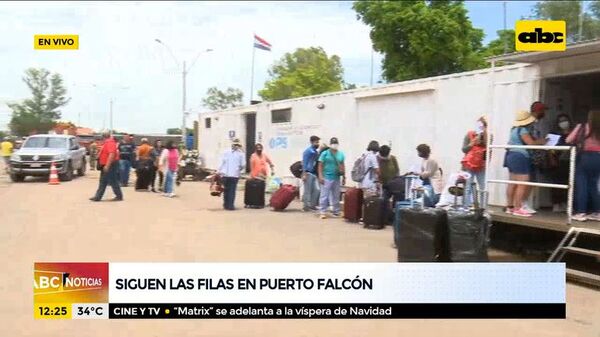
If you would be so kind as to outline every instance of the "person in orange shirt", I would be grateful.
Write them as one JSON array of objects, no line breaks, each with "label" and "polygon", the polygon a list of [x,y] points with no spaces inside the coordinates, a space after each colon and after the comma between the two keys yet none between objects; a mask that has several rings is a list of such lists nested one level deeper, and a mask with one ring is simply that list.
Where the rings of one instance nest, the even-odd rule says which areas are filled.
[{"label": "person in orange shirt", "polygon": [[258,143],[255,146],[255,152],[251,155],[250,160],[251,171],[250,174],[253,179],[260,178],[265,179],[268,175],[267,163],[269,166],[272,174],[274,174],[274,166],[269,156],[265,153],[263,153],[263,148],[262,144]]},{"label": "person in orange shirt", "polygon": [[137,178],[135,186],[136,191],[146,191],[151,183],[152,171],[153,166],[153,162],[150,155],[153,149],[149,143],[147,138],[142,138],[141,141],[142,144],[137,148],[137,165],[136,170]]}]

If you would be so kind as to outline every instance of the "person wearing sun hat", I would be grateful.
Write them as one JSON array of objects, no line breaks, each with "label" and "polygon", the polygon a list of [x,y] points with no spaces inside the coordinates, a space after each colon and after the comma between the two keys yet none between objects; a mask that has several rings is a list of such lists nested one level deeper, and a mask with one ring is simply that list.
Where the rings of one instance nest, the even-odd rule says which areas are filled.
[{"label": "person wearing sun hat", "polygon": [[227,150],[223,155],[220,167],[219,168],[218,173],[222,180],[224,189],[223,198],[223,208],[226,210],[234,210],[235,198],[236,190],[241,171],[245,169],[245,156],[242,150],[242,145],[239,139],[233,139],[231,149]]},{"label": "person wearing sun hat", "polygon": [[[530,126],[537,120],[529,111],[518,111],[515,116],[515,120],[511,129],[509,139],[508,145],[545,145],[546,139],[536,139],[530,133]],[[505,156],[504,167],[508,168],[510,176],[509,180],[529,182],[532,169],[532,164],[529,152],[525,149],[508,149]],[[506,213],[517,216],[530,217],[530,213],[522,209],[523,203],[528,193],[528,186],[524,185],[509,184],[507,190],[507,202]]]}]

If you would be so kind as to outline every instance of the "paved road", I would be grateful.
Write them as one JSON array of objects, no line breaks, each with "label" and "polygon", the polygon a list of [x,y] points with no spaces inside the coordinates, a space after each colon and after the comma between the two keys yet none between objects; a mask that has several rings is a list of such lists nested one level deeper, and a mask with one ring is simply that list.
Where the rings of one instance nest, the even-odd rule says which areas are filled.
[{"label": "paved road", "polygon": [[[152,193],[136,192],[130,187],[125,189],[125,201],[93,203],[87,200],[96,188],[96,174],[91,175],[53,187],[38,179],[19,184],[8,183],[6,176],[0,176],[0,245],[2,249],[0,264],[4,267],[0,279],[0,336],[301,336],[441,336],[536,336],[587,336],[600,337],[600,292],[569,284],[567,290],[568,320],[393,320],[354,320],[288,320],[284,321],[266,320],[207,321],[193,320],[167,321],[34,321],[32,317],[32,262],[37,261],[257,261],[367,261],[386,262],[395,260],[395,251],[390,248],[392,230],[369,231],[336,219],[321,220],[312,215],[300,212],[297,203],[284,213],[256,210],[221,211],[221,199],[209,196],[207,183],[185,182],[177,191],[179,198],[168,199]],[[494,260],[515,260],[509,255],[493,252]],[[113,197],[109,189],[106,198]]]}]

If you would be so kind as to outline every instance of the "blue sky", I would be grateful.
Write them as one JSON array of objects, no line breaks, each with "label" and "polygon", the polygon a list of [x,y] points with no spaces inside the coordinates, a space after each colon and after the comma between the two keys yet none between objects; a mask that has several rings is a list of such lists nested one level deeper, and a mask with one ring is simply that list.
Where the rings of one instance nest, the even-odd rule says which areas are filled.
[{"label": "blue sky", "polygon": [[[0,2],[0,55],[3,61],[0,70],[0,129],[5,129],[11,113],[4,103],[29,97],[28,89],[21,80],[25,68],[43,67],[63,75],[71,102],[62,109],[63,119],[98,129],[108,126],[109,100],[114,99],[114,127],[123,131],[163,133],[168,127],[179,127],[181,118],[181,66],[183,60],[190,62],[202,49],[213,48],[213,52],[201,55],[188,76],[187,106],[195,111],[202,111],[201,100],[208,87],[235,87],[244,90],[246,102],[249,98],[253,31],[274,45],[272,52],[256,51],[254,88],[257,92],[268,78],[268,67],[284,54],[298,47],[322,46],[328,54],[340,55],[345,71],[345,81],[359,85],[369,85],[371,68],[371,47],[368,27],[357,20],[349,2],[233,2],[33,2]],[[501,1],[466,1],[473,25],[485,30],[487,42],[495,37],[497,31],[503,26]],[[37,51],[32,48],[33,34],[80,34],[80,47],[79,51]],[[507,22],[509,29],[520,17],[530,14],[534,1],[508,1],[507,6]],[[374,54],[374,83],[381,79],[381,55]],[[153,41],[157,37],[170,46],[178,62],[178,66],[164,47]]]}]

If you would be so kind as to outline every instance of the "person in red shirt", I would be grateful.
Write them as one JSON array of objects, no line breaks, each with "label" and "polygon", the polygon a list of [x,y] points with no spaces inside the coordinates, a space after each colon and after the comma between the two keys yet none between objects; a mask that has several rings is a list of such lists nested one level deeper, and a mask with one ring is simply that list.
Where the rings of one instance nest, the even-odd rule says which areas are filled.
[{"label": "person in red shirt", "polygon": [[114,201],[123,201],[123,195],[119,183],[119,154],[116,141],[114,139],[107,131],[103,135],[104,143],[98,157],[98,168],[101,173],[98,188],[95,195],[89,199],[92,201],[100,201],[102,198],[107,186],[110,185],[115,195]]}]

